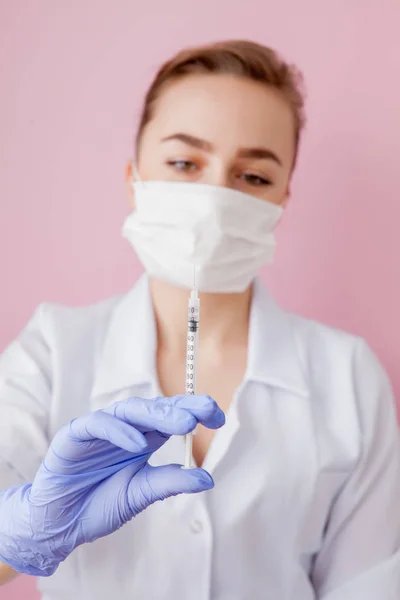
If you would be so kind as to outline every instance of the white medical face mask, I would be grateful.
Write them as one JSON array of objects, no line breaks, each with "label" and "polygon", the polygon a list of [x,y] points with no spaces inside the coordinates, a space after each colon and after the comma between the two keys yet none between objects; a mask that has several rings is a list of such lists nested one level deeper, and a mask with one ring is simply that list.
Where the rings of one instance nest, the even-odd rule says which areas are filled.
[{"label": "white medical face mask", "polygon": [[193,266],[196,266],[196,283],[199,291],[221,293],[242,292],[249,286],[262,265],[272,261],[275,247],[274,229],[282,213],[281,207],[238,191],[218,186],[192,183],[155,181],[133,183],[135,210],[124,220],[123,235],[131,244],[149,275],[175,285],[190,289],[193,284]]}]

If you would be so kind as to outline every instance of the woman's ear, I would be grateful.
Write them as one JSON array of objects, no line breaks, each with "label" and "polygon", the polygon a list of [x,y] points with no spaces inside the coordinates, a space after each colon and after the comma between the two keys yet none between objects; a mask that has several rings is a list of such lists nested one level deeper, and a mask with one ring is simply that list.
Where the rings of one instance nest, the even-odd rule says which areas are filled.
[{"label": "woman's ear", "polygon": [[134,179],[132,161],[129,161],[126,167],[125,176],[126,185],[127,187],[129,205],[133,211],[135,208],[134,193],[134,189],[133,187]]}]

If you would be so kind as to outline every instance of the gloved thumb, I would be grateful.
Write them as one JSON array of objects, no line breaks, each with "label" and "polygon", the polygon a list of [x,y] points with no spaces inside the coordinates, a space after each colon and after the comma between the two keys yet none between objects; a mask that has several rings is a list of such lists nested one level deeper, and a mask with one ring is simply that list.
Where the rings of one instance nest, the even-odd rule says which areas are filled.
[{"label": "gloved thumb", "polygon": [[[159,500],[163,500],[168,497],[177,495],[183,493],[194,493],[208,490],[214,487],[214,482],[211,476],[204,470],[199,468],[189,469],[184,469],[179,465],[170,465],[154,467],[147,464],[133,479],[130,485],[132,490],[129,490],[134,496],[139,484],[143,495],[145,496],[149,504]],[[138,480],[139,476],[141,480],[140,485]],[[135,504],[135,499],[131,499]]]}]

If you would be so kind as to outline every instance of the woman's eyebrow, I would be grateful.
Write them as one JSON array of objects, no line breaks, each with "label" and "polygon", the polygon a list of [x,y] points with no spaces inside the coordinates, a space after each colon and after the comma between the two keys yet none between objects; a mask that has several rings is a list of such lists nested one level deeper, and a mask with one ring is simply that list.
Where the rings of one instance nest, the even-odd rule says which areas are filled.
[{"label": "woman's eyebrow", "polygon": [[205,140],[188,134],[182,133],[177,133],[166,137],[160,141],[165,142],[173,140],[177,140],[182,142],[192,147],[203,150],[209,152],[211,152],[215,149],[212,143]]},{"label": "woman's eyebrow", "polygon": [[283,166],[281,160],[276,153],[271,150],[267,148],[260,147],[256,147],[252,148],[251,147],[247,148],[240,148],[237,155],[243,158],[248,158],[265,159],[272,160],[278,164],[278,165]]},{"label": "woman's eyebrow", "polygon": [[[175,133],[164,138],[160,141],[165,142],[175,140],[180,141],[192,147],[208,152],[213,152],[215,149],[214,145],[208,141],[186,133]],[[246,148],[240,148],[238,151],[238,157],[245,158],[263,159],[272,160],[282,167],[282,161],[275,152],[267,148],[261,147],[250,147]]]}]

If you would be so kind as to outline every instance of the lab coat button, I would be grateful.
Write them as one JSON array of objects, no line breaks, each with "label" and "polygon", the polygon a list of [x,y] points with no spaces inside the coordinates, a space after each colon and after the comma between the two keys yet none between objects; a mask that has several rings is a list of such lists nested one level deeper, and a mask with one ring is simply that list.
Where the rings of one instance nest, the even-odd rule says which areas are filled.
[{"label": "lab coat button", "polygon": [[194,533],[201,533],[203,530],[203,523],[199,520],[195,519],[197,520],[193,520],[190,525],[191,531]]}]

